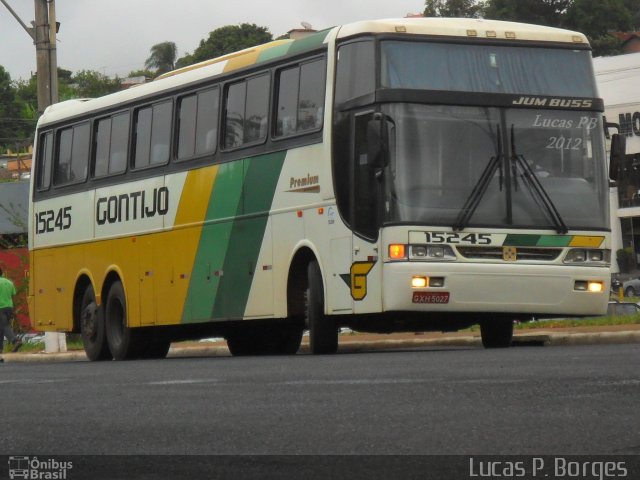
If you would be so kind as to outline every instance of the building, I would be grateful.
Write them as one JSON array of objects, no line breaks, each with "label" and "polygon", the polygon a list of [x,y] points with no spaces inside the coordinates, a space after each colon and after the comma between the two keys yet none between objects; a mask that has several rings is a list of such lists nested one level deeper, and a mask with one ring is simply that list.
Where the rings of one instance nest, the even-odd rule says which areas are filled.
[{"label": "building", "polygon": [[[624,248],[631,257],[631,264],[636,270],[640,264],[640,52],[610,57],[599,57],[594,59],[594,67],[600,95],[604,101],[606,122],[619,124],[619,133],[625,136],[627,148],[625,160],[620,167],[618,180],[611,189],[611,207],[612,239],[614,252]],[[613,271],[617,270],[619,265],[613,260]]]},{"label": "building", "polygon": [[27,296],[29,264],[29,258],[27,246],[28,216],[29,181],[19,181],[17,182],[6,182],[0,183],[0,266],[8,277],[14,282],[17,292],[14,302],[16,317],[22,329],[31,329],[26,300]]},{"label": "building", "polygon": [[624,54],[640,52],[640,32],[617,32],[613,34],[617,39],[622,40],[622,50]]}]

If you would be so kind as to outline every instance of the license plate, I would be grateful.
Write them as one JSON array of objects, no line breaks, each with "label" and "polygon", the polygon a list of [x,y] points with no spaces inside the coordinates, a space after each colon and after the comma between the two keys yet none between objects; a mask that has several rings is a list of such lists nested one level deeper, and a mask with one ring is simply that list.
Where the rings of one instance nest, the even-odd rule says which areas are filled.
[{"label": "license plate", "polygon": [[444,304],[449,303],[450,293],[448,292],[414,292],[412,302],[420,304]]}]

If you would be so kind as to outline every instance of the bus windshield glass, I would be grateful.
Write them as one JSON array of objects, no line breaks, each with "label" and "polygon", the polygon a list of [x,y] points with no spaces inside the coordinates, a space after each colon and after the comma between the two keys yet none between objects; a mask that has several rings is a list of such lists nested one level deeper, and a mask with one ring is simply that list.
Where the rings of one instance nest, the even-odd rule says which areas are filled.
[{"label": "bus windshield glass", "polygon": [[[391,153],[384,177],[385,196],[383,217],[386,223],[406,223],[456,226],[465,207],[472,203],[473,210],[462,227],[557,228],[559,223],[571,229],[606,229],[608,225],[608,192],[606,188],[601,114],[596,112],[437,105],[404,103],[382,105],[383,113],[394,122]],[[561,220],[554,218],[554,209]]]},{"label": "bus windshield glass", "polygon": [[517,94],[550,95],[593,98],[597,96],[589,51],[553,48],[477,45],[399,41],[381,42],[381,88]]}]

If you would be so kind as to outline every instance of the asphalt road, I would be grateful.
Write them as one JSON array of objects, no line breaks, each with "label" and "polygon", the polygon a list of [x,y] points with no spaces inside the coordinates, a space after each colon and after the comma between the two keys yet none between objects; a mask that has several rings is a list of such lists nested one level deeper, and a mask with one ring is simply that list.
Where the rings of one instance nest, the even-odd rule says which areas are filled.
[{"label": "asphalt road", "polygon": [[429,348],[406,351],[356,353],[330,356],[178,358],[157,361],[41,363],[0,363],[1,455],[135,454],[417,454],[599,454],[640,454],[640,344],[569,347],[523,347],[490,351],[477,348]]}]

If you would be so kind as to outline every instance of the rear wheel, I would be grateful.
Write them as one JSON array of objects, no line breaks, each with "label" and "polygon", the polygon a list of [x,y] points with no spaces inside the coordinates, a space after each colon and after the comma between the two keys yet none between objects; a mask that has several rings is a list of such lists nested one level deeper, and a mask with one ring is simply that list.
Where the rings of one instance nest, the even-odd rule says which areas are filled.
[{"label": "rear wheel", "polygon": [[636,292],[634,288],[635,287],[628,286],[625,290],[625,296],[628,297],[634,297],[636,296]]},{"label": "rear wheel", "polygon": [[141,335],[133,329],[127,327],[127,323],[126,300],[123,287],[120,281],[116,281],[111,287],[108,294],[105,309],[106,336],[109,348],[115,360],[124,360],[141,357],[143,351],[143,342],[141,342]]},{"label": "rear wheel", "polygon": [[171,341],[164,336],[156,333],[153,330],[145,333],[144,344],[141,348],[140,358],[149,359],[159,359],[166,358],[170,348]]},{"label": "rear wheel", "polygon": [[97,304],[93,287],[90,284],[85,290],[81,301],[80,314],[80,323],[81,335],[85,352],[89,360],[96,361],[111,359],[111,354],[106,340],[105,325],[102,309]]},{"label": "rear wheel", "polygon": [[480,324],[482,343],[485,348],[507,348],[511,345],[513,336],[513,321],[509,319],[508,320],[500,319],[496,320],[485,321]]},{"label": "rear wheel", "polygon": [[315,260],[308,264],[308,283],[306,307],[306,318],[309,330],[309,338],[310,350],[312,354],[333,354],[337,352],[338,346],[338,330],[335,318],[324,314],[324,294],[322,278],[319,266]]}]

